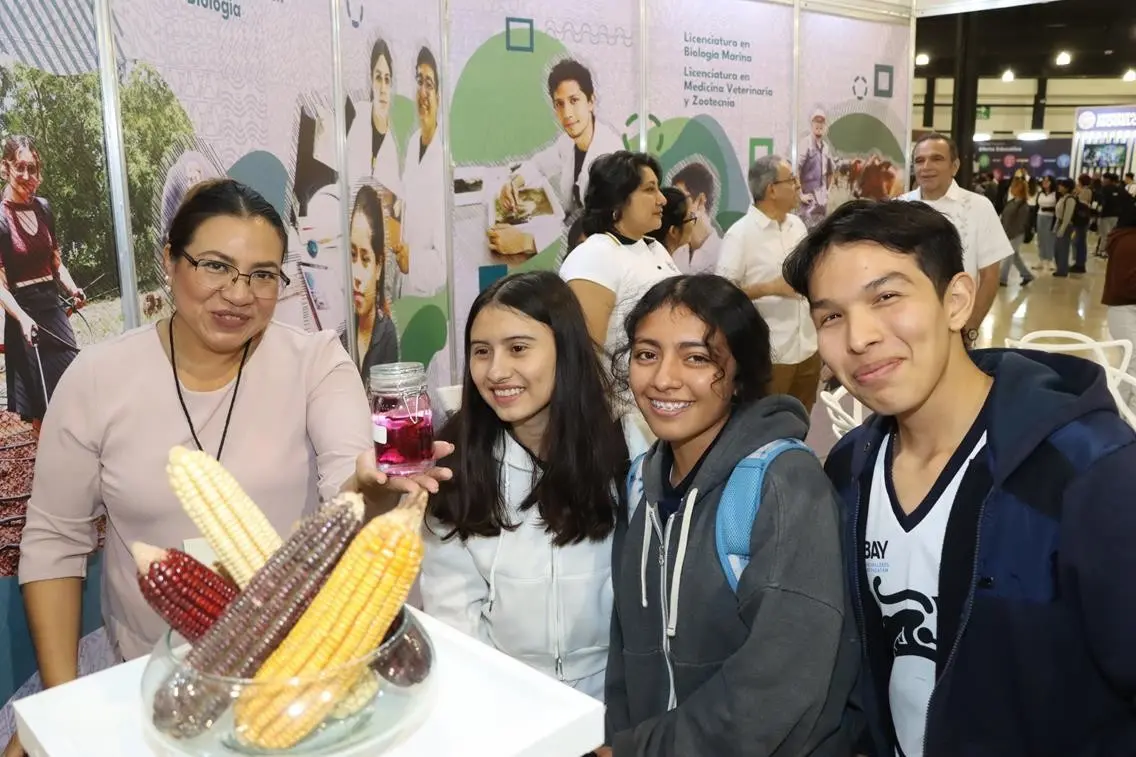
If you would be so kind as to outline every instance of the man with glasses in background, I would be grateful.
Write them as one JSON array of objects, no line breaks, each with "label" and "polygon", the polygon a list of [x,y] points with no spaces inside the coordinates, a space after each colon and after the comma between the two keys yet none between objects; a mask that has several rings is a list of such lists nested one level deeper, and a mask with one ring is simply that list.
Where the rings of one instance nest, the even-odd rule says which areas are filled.
[{"label": "man with glasses in background", "polygon": [[787,161],[775,154],[755,160],[749,171],[748,180],[753,202],[746,215],[735,223],[725,235],[716,272],[739,286],[751,300],[769,326],[774,365],[770,393],[794,395],[810,412],[816,400],[821,364],[817,351],[817,336],[806,301],[790,288],[781,274],[783,262],[808,232],[804,222],[793,213],[800,203],[800,184]]}]

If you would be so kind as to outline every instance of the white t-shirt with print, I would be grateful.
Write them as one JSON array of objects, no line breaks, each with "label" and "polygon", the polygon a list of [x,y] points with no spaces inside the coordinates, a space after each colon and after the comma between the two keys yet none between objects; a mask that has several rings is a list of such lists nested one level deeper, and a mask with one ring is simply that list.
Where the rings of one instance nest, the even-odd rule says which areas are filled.
[{"label": "white t-shirt with print", "polygon": [[993,205],[986,196],[964,189],[953,181],[945,196],[933,201],[923,200],[920,188],[903,195],[900,199],[906,201],[923,201],[950,219],[960,235],[963,248],[964,270],[977,280],[979,270],[999,262],[1013,254],[1013,249]]},{"label": "white t-shirt with print", "polygon": [[946,469],[931,491],[931,496],[909,515],[904,513],[890,486],[889,451],[894,439],[889,435],[879,450],[872,479],[863,552],[870,591],[882,615],[884,631],[894,656],[889,686],[889,702],[898,742],[897,757],[922,757],[928,704],[935,684],[938,647],[939,576],[944,537],[954,501],[970,463],[985,445],[987,436],[983,433],[966,458],[951,471]]},{"label": "white t-shirt with print", "polygon": [[613,236],[606,234],[593,234],[570,253],[560,268],[559,275],[564,281],[583,280],[595,283],[613,292],[616,301],[609,321],[604,350],[611,356],[625,341],[624,319],[645,293],[655,284],[680,273],[668,251],[658,242],[645,238],[630,244],[622,244]]}]

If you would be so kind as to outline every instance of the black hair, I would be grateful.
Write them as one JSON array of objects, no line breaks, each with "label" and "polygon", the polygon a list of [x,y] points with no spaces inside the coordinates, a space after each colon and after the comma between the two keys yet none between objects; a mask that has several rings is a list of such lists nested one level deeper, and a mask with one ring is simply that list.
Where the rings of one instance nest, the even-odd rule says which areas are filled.
[{"label": "black hair", "polygon": [[226,216],[241,218],[259,218],[269,223],[277,234],[281,243],[281,262],[285,254],[288,242],[285,225],[275,207],[260,194],[249,186],[228,178],[221,178],[202,181],[190,188],[170,223],[166,240],[172,256],[180,256],[191,243],[199,227],[213,217]]},{"label": "black hair", "polygon": [[1059,178],[1056,183],[1057,187],[1066,189],[1067,193],[1071,194],[1077,190],[1077,182],[1071,178],[1067,177]]},{"label": "black hair", "polygon": [[950,158],[952,162],[959,160],[959,152],[957,144],[951,137],[937,132],[932,132],[920,136],[915,142],[913,146],[913,155],[923,143],[934,141],[943,141],[948,145]]},{"label": "black hair", "polygon": [[574,59],[564,59],[555,64],[550,71],[547,82],[549,98],[554,98],[556,89],[565,81],[575,81],[585,96],[590,100],[594,99],[595,90],[593,81],[590,71],[583,65]]},{"label": "black hair", "polygon": [[709,168],[701,162],[692,162],[685,166],[672,177],[670,184],[682,184],[688,191],[691,198],[696,198],[700,195],[705,195],[707,212],[711,217],[716,198],[714,177]]},{"label": "black hair", "polygon": [[393,76],[394,66],[391,51],[387,42],[384,39],[380,38],[373,43],[370,59],[369,79],[374,77],[374,70],[380,57],[385,58]]},{"label": "black hair", "polygon": [[[620,389],[630,393],[630,364],[637,330],[643,319],[660,309],[682,308],[688,310],[706,325],[704,339],[716,364],[721,368],[732,355],[736,365],[732,403],[738,405],[758,400],[767,395],[773,372],[769,327],[744,292],[727,279],[713,274],[698,274],[668,278],[654,285],[639,301],[626,317],[624,324],[626,343],[612,358],[613,373]],[[731,355],[716,354],[712,339],[720,333]],[[720,370],[716,380],[721,381],[725,374]]]},{"label": "black hair", "polygon": [[578,215],[572,222],[567,232],[566,255],[574,250],[583,240],[587,238],[583,228],[583,215]]},{"label": "black hair", "polygon": [[352,225],[356,214],[362,214],[367,220],[371,228],[370,242],[378,272],[378,278],[376,284],[376,312],[385,312],[385,249],[386,245],[383,208],[378,190],[373,185],[365,184],[358,189],[349,221]]},{"label": "black hair", "polygon": [[667,234],[673,227],[681,229],[687,218],[690,202],[688,196],[681,190],[675,187],[668,186],[660,189],[666,200],[666,204],[663,209],[660,228],[646,234],[665,246]]},{"label": "black hair", "polygon": [[589,235],[611,231],[619,217],[625,204],[642,183],[641,169],[645,167],[652,170],[657,178],[661,178],[661,168],[657,160],[649,154],[622,150],[598,157],[590,166],[588,187],[585,195],[583,215],[583,232]]},{"label": "black hair", "polygon": [[[540,459],[534,487],[519,508],[525,510],[536,506],[546,529],[557,546],[604,539],[612,533],[623,497],[623,483],[630,463],[620,423],[614,419],[610,404],[611,386],[594,348],[580,304],[566,283],[552,271],[532,271],[500,279],[474,299],[465,328],[465,354],[467,367],[470,362],[472,328],[478,314],[487,306],[505,307],[551,328],[556,346],[555,382],[550,402],[548,423],[541,450],[528,451]],[[439,435],[455,444],[454,479],[441,485],[439,496],[431,500],[431,515],[449,530],[443,538],[494,537],[521,524],[508,522],[500,478],[506,473],[494,454],[502,435],[511,431],[479,393],[468,367],[463,378],[462,406]]]},{"label": "black hair", "polygon": [[[38,170],[42,172],[43,162],[38,150],[30,136],[21,134],[10,136],[4,140],[0,154],[0,160],[7,162],[14,161],[18,152],[22,149],[26,149],[34,155]],[[0,180],[9,180],[6,169],[0,168]]]},{"label": "black hair", "polygon": [[893,252],[914,256],[918,267],[931,281],[940,297],[944,295],[951,280],[964,270],[962,243],[957,229],[947,217],[924,202],[881,201],[862,199],[845,203],[814,228],[786,259],[782,271],[784,279],[798,294],[809,298],[811,274],[833,246],[861,243],[873,243]]},{"label": "black hair", "polygon": [[425,64],[433,71],[435,79],[435,88],[440,98],[440,92],[442,84],[435,57],[428,47],[423,46],[420,50],[417,57],[415,69]]}]

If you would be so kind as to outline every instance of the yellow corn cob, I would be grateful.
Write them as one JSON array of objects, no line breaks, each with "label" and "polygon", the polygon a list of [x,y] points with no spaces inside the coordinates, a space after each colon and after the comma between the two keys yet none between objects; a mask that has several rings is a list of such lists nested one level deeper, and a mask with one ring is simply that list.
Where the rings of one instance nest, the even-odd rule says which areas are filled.
[{"label": "yellow corn cob", "polygon": [[330,717],[336,720],[342,720],[356,714],[372,701],[379,692],[380,682],[379,675],[368,669],[363,676],[348,693],[346,697],[336,705]]},{"label": "yellow corn cob", "polygon": [[287,749],[299,742],[323,721],[370,669],[364,665],[345,665],[375,651],[406,599],[420,567],[423,551],[420,529],[426,501],[426,493],[419,493],[397,508],[372,520],[354,539],[321,590],[287,637],[256,674],[255,683],[242,693],[236,705],[237,734],[244,743],[267,749]]},{"label": "yellow corn cob", "polygon": [[241,488],[233,476],[208,454],[178,446],[170,451],[167,472],[170,484],[186,512],[212,547],[224,567],[241,589],[247,586],[253,575],[281,545],[282,541],[263,513]]}]

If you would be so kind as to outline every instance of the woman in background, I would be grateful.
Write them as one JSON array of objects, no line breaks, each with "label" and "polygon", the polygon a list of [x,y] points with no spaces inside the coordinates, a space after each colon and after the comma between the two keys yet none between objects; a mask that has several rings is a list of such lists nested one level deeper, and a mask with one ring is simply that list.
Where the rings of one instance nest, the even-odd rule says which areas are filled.
[{"label": "woman in background", "polygon": [[1046,175],[1041,180],[1036,200],[1037,206],[1037,213],[1036,224],[1039,255],[1039,263],[1038,270],[1049,271],[1053,270],[1055,257],[1056,236],[1055,231],[1055,210],[1058,198],[1055,180],[1051,175]]},{"label": "woman in background", "polygon": [[682,254],[687,257],[685,263],[689,267],[692,254],[689,249],[689,244],[697,217],[690,210],[690,201],[686,193],[676,187],[665,187],[661,190],[666,202],[662,214],[660,227],[647,235],[663,245],[672,256]]},{"label": "woman in background", "polygon": [[372,366],[398,361],[398,333],[389,311],[389,304],[385,298],[386,250],[383,210],[378,188],[366,183],[358,190],[351,218],[350,235],[353,281],[353,303],[357,321],[357,345],[361,374],[366,384]]},{"label": "woman in background", "polygon": [[1012,180],[1008,193],[1008,199],[1001,215],[1001,223],[1013,249],[1013,256],[1003,259],[1000,269],[1000,286],[1007,286],[1011,264],[1017,269],[1021,278],[1021,285],[1026,286],[1035,278],[1021,257],[1020,249],[1030,225],[1030,213],[1026,179],[1017,177]]},{"label": "woman in background", "polygon": [[1076,195],[1077,189],[1077,184],[1072,178],[1062,178],[1057,181],[1057,195],[1058,199],[1055,206],[1055,224],[1054,228],[1055,242],[1055,277],[1067,277],[1070,272],[1077,272],[1074,268],[1070,268],[1070,255],[1074,233],[1080,233],[1074,225],[1074,219],[1079,200]]},{"label": "woman in background", "polygon": [[610,355],[616,351],[622,339],[623,319],[646,290],[659,281],[680,274],[668,250],[647,235],[660,227],[666,199],[660,189],[661,166],[648,154],[620,151],[597,158],[590,168],[583,218],[583,231],[589,237],[573,251],[560,268],[560,275],[580,301],[592,340]]},{"label": "woman in background", "polygon": [[552,272],[530,272],[501,279],[479,295],[471,307],[465,334],[466,369],[461,409],[441,435],[455,443],[454,483],[441,485],[439,496],[431,500],[420,584],[425,612],[554,678],[602,700],[612,602],[610,574],[611,544],[629,459],[628,447],[637,452],[647,447],[633,427],[612,417],[609,382],[593,348],[580,307],[570,289]]},{"label": "woman in background", "polygon": [[45,199],[37,195],[43,176],[43,163],[31,137],[19,134],[6,139],[0,152],[0,175],[7,182],[0,197],[0,303],[6,315],[4,329],[7,409],[38,428],[46,412],[47,404],[64,372],[78,354],[78,346],[59,293],[66,295],[74,308],[85,302],[84,292],[76,284],[62,260],[51,207]]}]

